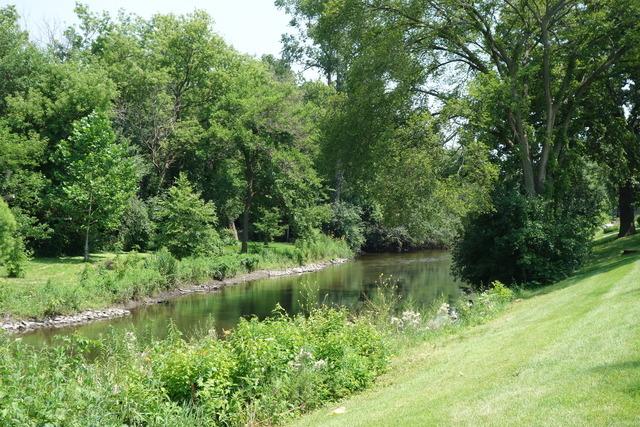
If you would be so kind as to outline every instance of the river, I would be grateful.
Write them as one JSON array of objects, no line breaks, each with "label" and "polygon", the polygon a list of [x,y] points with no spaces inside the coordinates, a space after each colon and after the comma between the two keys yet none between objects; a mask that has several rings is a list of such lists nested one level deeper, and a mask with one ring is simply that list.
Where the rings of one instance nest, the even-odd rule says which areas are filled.
[{"label": "river", "polygon": [[129,317],[58,329],[42,329],[21,336],[23,341],[37,345],[51,342],[56,336],[67,335],[76,333],[87,338],[96,338],[113,330],[136,330],[142,337],[164,338],[171,322],[186,336],[201,333],[212,323],[218,331],[231,328],[243,317],[257,316],[263,318],[269,315],[278,304],[291,314],[300,312],[305,301],[314,300],[326,303],[356,308],[375,292],[382,275],[397,283],[399,292],[403,299],[412,301],[415,305],[429,305],[438,300],[453,300],[460,294],[462,284],[450,274],[451,257],[447,251],[420,251],[403,254],[370,254],[361,256],[349,263],[331,266],[318,272],[258,280],[227,287],[218,292],[205,294],[193,294],[172,299],[164,303],[144,306],[134,309]]}]

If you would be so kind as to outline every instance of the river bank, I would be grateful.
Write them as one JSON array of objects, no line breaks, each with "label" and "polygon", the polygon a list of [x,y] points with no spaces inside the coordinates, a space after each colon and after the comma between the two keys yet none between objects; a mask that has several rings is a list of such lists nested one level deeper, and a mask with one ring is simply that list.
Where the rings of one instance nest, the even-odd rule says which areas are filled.
[{"label": "river bank", "polygon": [[290,276],[319,271],[328,267],[348,262],[349,258],[338,258],[327,261],[309,263],[298,267],[292,267],[280,269],[263,269],[220,280],[211,280],[205,283],[179,287],[161,292],[155,295],[136,300],[132,300],[114,307],[107,307],[103,309],[87,310],[74,314],[51,316],[42,318],[24,319],[14,319],[6,316],[0,323],[0,329],[10,333],[23,333],[45,328],[60,328],[85,324],[96,321],[113,319],[130,315],[132,309],[142,306],[162,303],[171,299],[192,294],[216,292],[226,287],[257,280],[266,279],[272,277]]}]

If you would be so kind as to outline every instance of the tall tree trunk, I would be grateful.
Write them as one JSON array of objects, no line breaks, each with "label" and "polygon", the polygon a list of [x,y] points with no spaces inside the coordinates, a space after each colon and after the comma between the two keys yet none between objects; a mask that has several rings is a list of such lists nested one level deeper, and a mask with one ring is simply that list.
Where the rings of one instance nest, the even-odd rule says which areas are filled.
[{"label": "tall tree trunk", "polygon": [[89,232],[90,228],[91,227],[87,226],[85,231],[84,248],[84,262],[88,262],[89,260]]},{"label": "tall tree trunk", "polygon": [[246,152],[244,153],[245,161],[245,171],[244,171],[246,183],[246,191],[244,205],[244,209],[242,217],[242,239],[241,253],[248,253],[249,230],[250,222],[249,224],[250,215],[250,211],[254,194],[254,183],[253,164],[250,155]]},{"label": "tall tree trunk", "polygon": [[242,238],[241,253],[248,253],[249,227],[250,204],[245,204],[245,208],[242,217]]},{"label": "tall tree trunk", "polygon": [[528,137],[519,112],[509,111],[509,119],[514,135],[518,142],[524,181],[524,187],[528,196],[532,197],[536,195],[536,183],[530,151]]},{"label": "tall tree trunk", "polygon": [[239,239],[237,229],[235,225],[235,221],[231,219],[229,220],[229,224],[228,226],[231,231],[231,232],[237,242]]},{"label": "tall tree trunk", "polygon": [[620,219],[620,227],[618,237],[625,237],[636,233],[634,218],[634,208],[633,204],[634,200],[634,191],[632,181],[626,181],[625,184],[619,187],[619,193],[618,204]]}]

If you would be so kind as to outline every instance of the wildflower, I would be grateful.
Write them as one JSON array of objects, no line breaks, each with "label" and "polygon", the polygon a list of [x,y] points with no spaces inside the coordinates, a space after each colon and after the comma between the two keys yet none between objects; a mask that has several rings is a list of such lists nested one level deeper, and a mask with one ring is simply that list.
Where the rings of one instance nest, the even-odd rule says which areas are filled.
[{"label": "wildflower", "polygon": [[327,364],[326,360],[325,360],[322,359],[318,360],[314,363],[313,368],[316,370],[320,370],[324,369],[327,365]]}]

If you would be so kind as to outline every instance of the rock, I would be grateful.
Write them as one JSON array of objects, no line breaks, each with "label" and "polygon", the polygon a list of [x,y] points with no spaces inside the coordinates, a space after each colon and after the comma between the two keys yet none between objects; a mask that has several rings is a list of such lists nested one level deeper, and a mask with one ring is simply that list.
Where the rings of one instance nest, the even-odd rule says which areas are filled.
[{"label": "rock", "polygon": [[346,407],[342,406],[333,410],[332,413],[333,414],[337,415],[346,413]]}]

